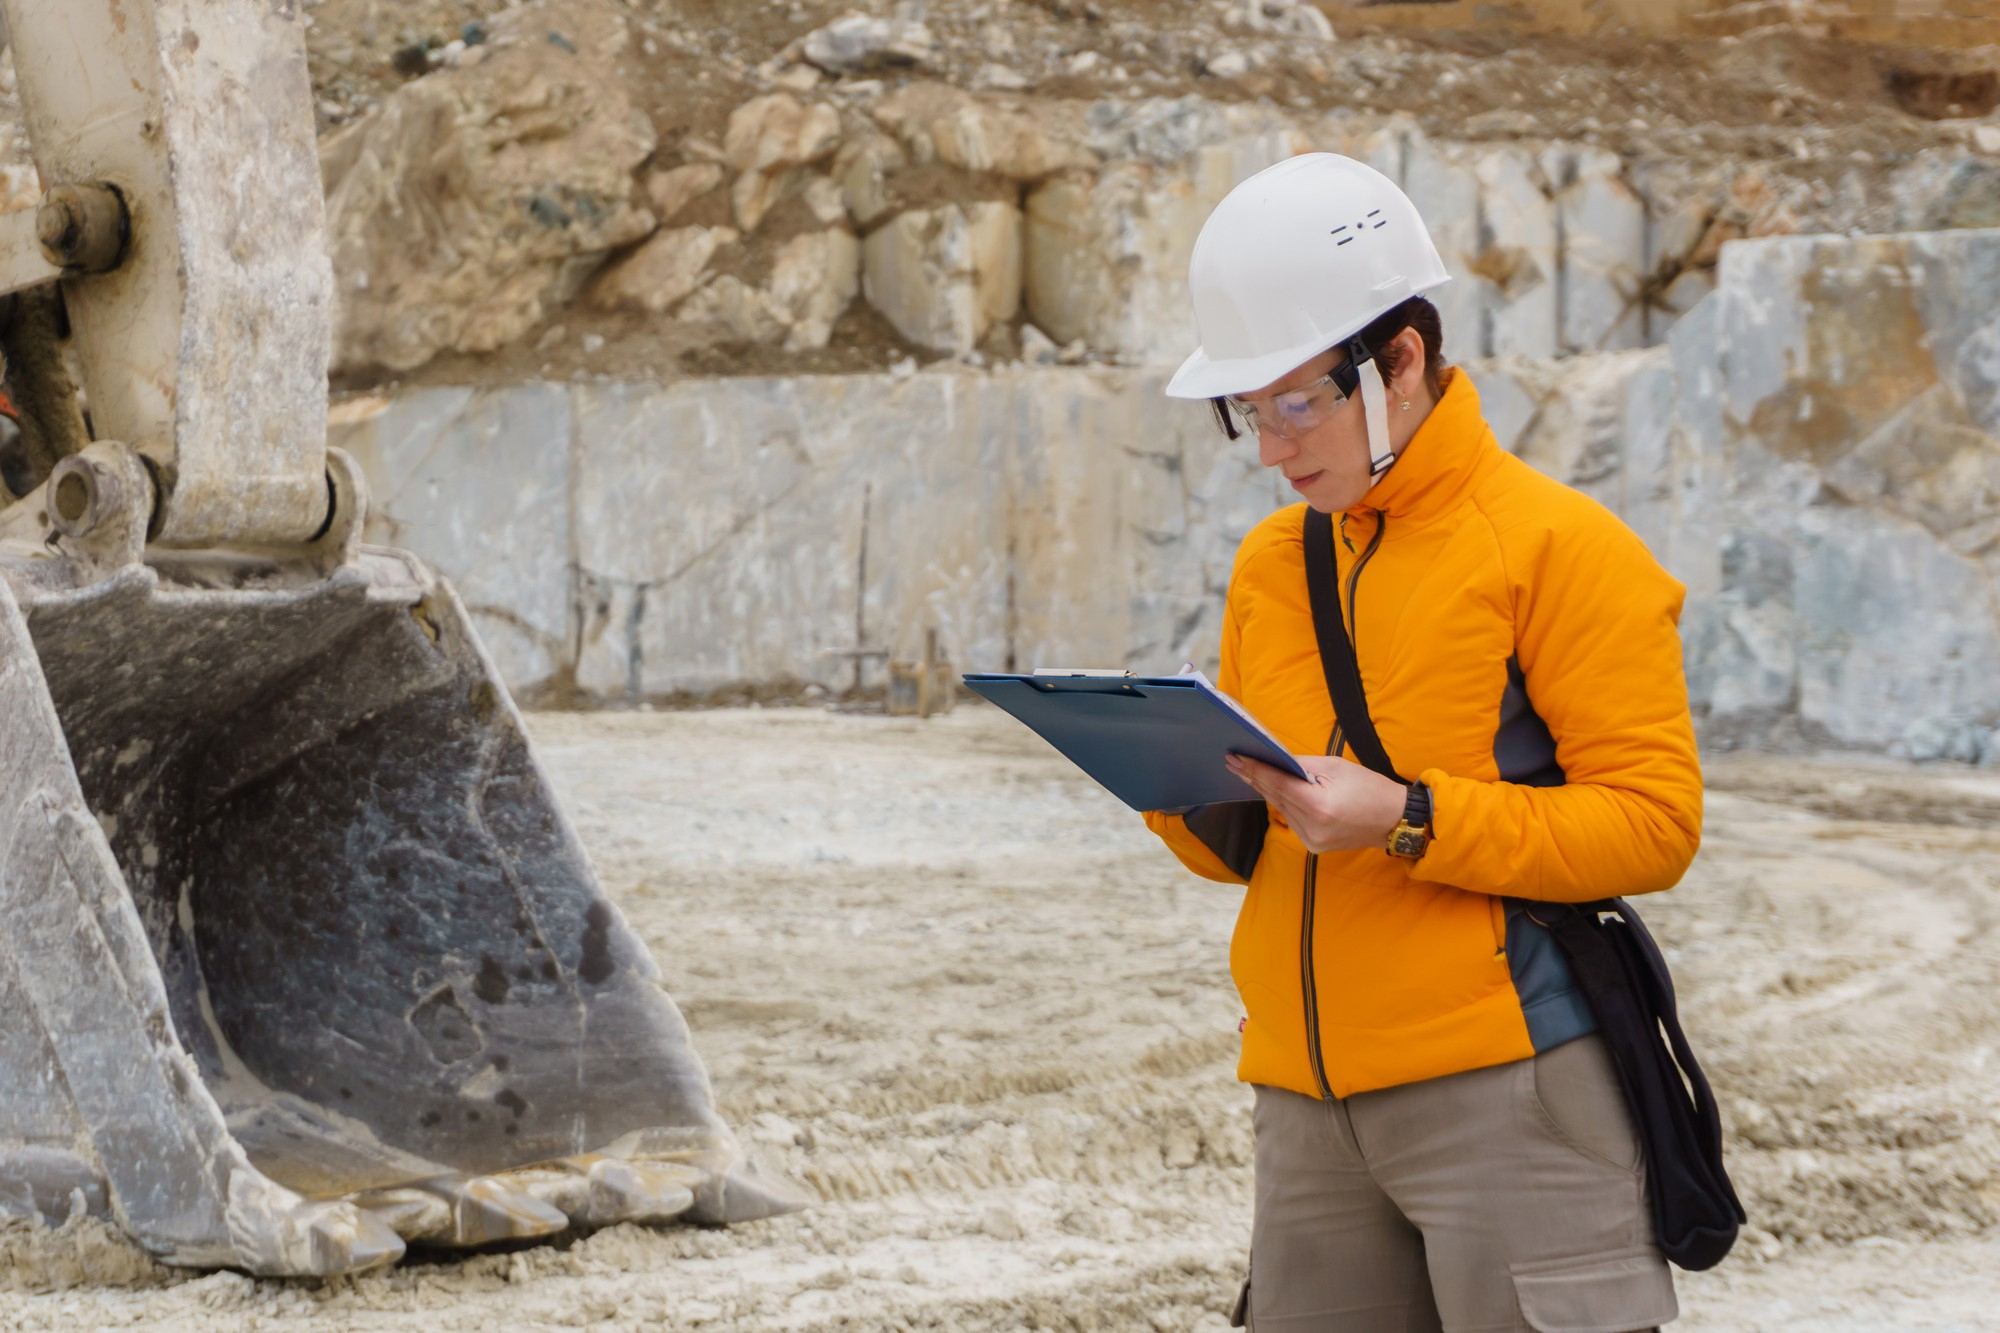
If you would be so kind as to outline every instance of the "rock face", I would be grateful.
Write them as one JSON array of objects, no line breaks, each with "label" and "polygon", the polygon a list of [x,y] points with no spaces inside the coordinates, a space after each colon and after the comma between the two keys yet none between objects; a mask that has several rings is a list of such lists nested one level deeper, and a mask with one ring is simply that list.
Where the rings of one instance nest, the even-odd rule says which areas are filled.
[{"label": "rock face", "polygon": [[[1794,644],[1790,682],[1800,722],[1851,743],[1886,745],[1923,716],[1958,715],[1995,720],[2000,708],[2000,325],[1993,296],[2000,291],[2000,234],[1962,232],[1852,239],[1806,238],[1731,246],[1724,250],[1714,316],[1721,365],[1704,366],[1696,327],[1681,335],[1676,357],[1688,422],[1683,435],[1701,465],[1729,478],[1732,525],[1715,551],[1689,570],[1723,607],[1760,610],[1763,629]],[[1720,655],[1736,651],[1757,660],[1774,684],[1787,675],[1784,654],[1757,653],[1752,635],[1734,635],[1726,614],[1715,630]]]},{"label": "rock face", "polygon": [[[1683,623],[1691,694],[1711,739],[1753,742],[1785,735],[1858,746],[1928,748],[1936,736],[1984,736],[2000,717],[2000,406],[1999,233],[1963,232],[1875,238],[1805,238],[1734,243],[1724,250],[1718,291],[1675,329],[1669,348],[1543,365],[1516,362],[1494,367],[1480,382],[1533,403],[1516,448],[1526,459],[1616,508],[1691,590]],[[1983,757],[1983,743],[1936,742],[1970,752]]]},{"label": "rock face", "polygon": [[[656,49],[672,36],[604,0],[543,0],[496,19],[495,38],[410,84],[324,142],[342,315],[336,369],[410,370],[441,350],[486,351],[519,336],[582,292],[597,265],[658,227],[730,226],[745,239],[744,260],[696,307],[718,338],[817,348],[818,322],[783,318],[766,281],[774,253],[809,233],[838,225],[862,240],[865,298],[917,349],[962,357],[1019,314],[1093,361],[1149,368],[1177,365],[1196,342],[1184,281],[1192,245],[1212,207],[1245,177],[1294,153],[1331,149],[1371,163],[1409,191],[1431,226],[1454,282],[1437,293],[1452,356],[1588,354],[1653,346],[1714,287],[1714,262],[1724,242],[1800,231],[2000,224],[2000,169],[1982,152],[1931,148],[1898,163],[1841,161],[1810,182],[1727,156],[1649,157],[1536,137],[1531,120],[1500,140],[1428,136],[1412,118],[1187,96],[1073,99],[953,83],[928,65],[895,81],[845,78],[875,61],[915,60],[914,21],[851,15],[812,33],[744,81],[741,101],[710,106],[700,130],[677,128],[659,145],[620,78],[616,55],[637,31]],[[621,309],[669,314],[673,301],[620,299]],[[630,276],[686,248],[680,240],[650,252]],[[887,364],[905,353],[886,341],[871,353]],[[988,351],[1018,344],[1022,330],[1010,326]]]},{"label": "rock face", "polygon": [[655,217],[634,194],[633,172],[656,147],[651,124],[634,109],[614,65],[628,38],[623,13],[607,0],[565,0],[520,9],[498,18],[480,57],[407,84],[359,119],[322,140],[322,171],[328,195],[327,229],[338,291],[334,370],[411,370],[442,351],[485,352],[520,336],[579,292],[609,250],[641,239],[655,227]]},{"label": "rock face", "polygon": [[[788,680],[847,682],[857,596],[872,645],[908,653],[934,625],[957,660],[977,668],[1074,661],[1154,670],[1213,661],[1231,555],[1248,528],[1288,499],[1248,449],[1225,441],[1199,407],[1165,401],[1157,371],[1048,369],[930,374],[415,392],[334,431],[364,461],[376,495],[375,532],[411,544],[458,580],[517,686],[570,677],[589,696],[610,701]],[[1469,363],[1490,419],[1507,448],[1619,511],[1690,590],[1683,622],[1691,700],[1711,741],[1786,738],[2000,760],[2000,376],[2000,233],[1779,239],[1729,245],[1718,291],[1677,327],[1670,346],[1549,361],[1517,356]],[[570,530],[569,512],[593,514],[588,532]]]},{"label": "rock face", "polygon": [[[530,691],[564,680],[599,702],[705,692],[749,682],[817,681],[837,690],[851,678],[857,594],[870,644],[909,654],[935,626],[958,661],[979,667],[1061,660],[1172,666],[1213,657],[1234,542],[1282,500],[1272,478],[1196,413],[1163,398],[1157,375],[1044,368],[1032,371],[691,381],[675,385],[539,385],[496,391],[420,390],[337,422],[333,441],[353,449],[377,487],[370,531],[402,542],[453,574],[512,685]],[[532,452],[532,487],[513,471]]]},{"label": "rock face", "polygon": [[[1714,210],[1703,205],[1693,229],[1651,228],[1647,204],[1616,155],[1568,146],[1493,146],[1432,141],[1407,122],[1336,116],[1309,122],[1258,108],[1217,108],[1185,102],[1146,104],[1098,116],[1089,143],[1103,164],[1064,170],[1030,189],[1026,210],[1025,307],[1036,324],[1061,341],[1082,337],[1102,359],[1150,367],[1175,364],[1196,342],[1185,294],[1185,268],[1201,224],[1228,190],[1252,173],[1297,152],[1325,149],[1365,160],[1404,186],[1426,218],[1454,282],[1436,292],[1451,355],[1466,357],[1512,354],[1541,357],[1652,346],[1712,285],[1713,250],[1696,260]],[[1682,197],[1702,199],[1728,185],[1709,180]],[[1657,272],[1682,281],[1651,282]]]}]

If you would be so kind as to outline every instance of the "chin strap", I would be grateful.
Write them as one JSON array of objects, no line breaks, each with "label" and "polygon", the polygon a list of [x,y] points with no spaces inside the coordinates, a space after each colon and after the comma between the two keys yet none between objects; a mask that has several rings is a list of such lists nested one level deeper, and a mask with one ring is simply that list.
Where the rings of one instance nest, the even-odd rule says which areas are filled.
[{"label": "chin strap", "polygon": [[1359,367],[1358,374],[1366,421],[1370,462],[1370,487],[1376,484],[1397,460],[1390,439],[1385,385],[1374,357],[1370,355]]}]

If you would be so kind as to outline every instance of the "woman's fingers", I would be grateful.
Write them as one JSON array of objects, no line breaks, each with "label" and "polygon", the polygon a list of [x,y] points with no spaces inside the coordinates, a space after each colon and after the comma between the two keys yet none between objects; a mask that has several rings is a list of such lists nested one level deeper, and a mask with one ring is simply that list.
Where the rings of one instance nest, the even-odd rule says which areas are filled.
[{"label": "woman's fingers", "polygon": [[1304,801],[1316,788],[1272,766],[1247,757],[1231,755],[1227,762],[1229,768],[1282,816],[1287,824],[1303,833],[1308,823],[1316,818],[1315,813]]}]

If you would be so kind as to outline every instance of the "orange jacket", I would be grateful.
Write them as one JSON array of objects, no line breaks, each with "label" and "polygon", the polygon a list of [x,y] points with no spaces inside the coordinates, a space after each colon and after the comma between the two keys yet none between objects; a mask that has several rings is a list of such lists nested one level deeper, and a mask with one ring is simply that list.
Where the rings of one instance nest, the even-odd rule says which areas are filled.
[{"label": "orange jacket", "polygon": [[[1551,938],[1522,912],[1522,900],[1582,901],[1668,889],[1682,877],[1700,842],[1702,788],[1676,626],[1685,591],[1610,511],[1503,452],[1485,423],[1471,378],[1459,370],[1402,457],[1360,506],[1336,518],[1339,582],[1375,728],[1398,771],[1431,787],[1435,841],[1414,864],[1373,848],[1312,857],[1274,810],[1237,803],[1145,818],[1189,869],[1212,880],[1249,884],[1231,946],[1231,970],[1247,1011],[1239,1078],[1317,1096],[1341,1096],[1525,1058],[1592,1030],[1594,1022]],[[1241,542],[1228,591],[1217,686],[1240,700],[1295,753],[1326,753],[1336,726],[1311,619],[1303,557],[1303,504],[1273,513]]]}]

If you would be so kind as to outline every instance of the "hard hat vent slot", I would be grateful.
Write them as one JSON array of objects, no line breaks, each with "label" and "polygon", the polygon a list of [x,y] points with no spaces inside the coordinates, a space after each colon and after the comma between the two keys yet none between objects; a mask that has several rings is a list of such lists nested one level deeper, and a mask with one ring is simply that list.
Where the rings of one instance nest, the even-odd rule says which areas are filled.
[{"label": "hard hat vent slot", "polygon": [[1344,246],[1356,239],[1355,233],[1379,229],[1388,226],[1388,220],[1383,215],[1383,211],[1378,209],[1370,212],[1364,219],[1350,227],[1345,225],[1333,228],[1330,234],[1339,238],[1336,242],[1336,246]]}]

